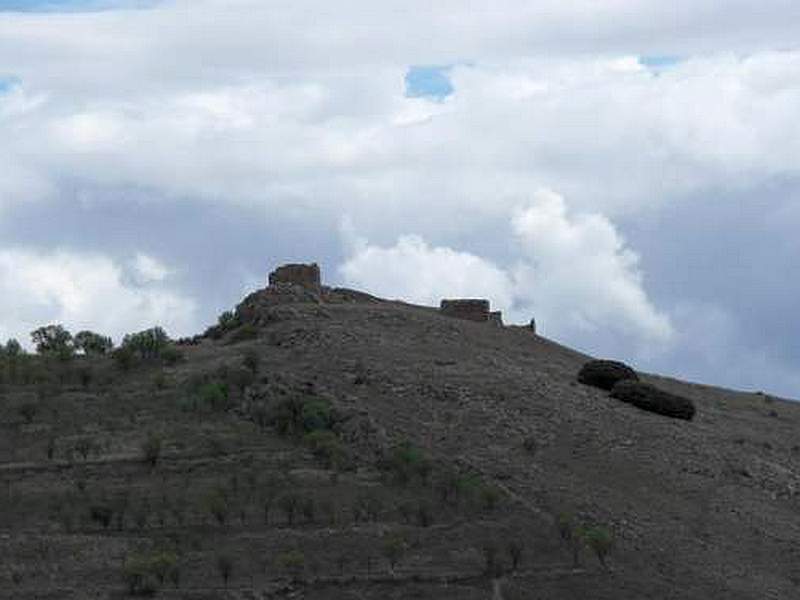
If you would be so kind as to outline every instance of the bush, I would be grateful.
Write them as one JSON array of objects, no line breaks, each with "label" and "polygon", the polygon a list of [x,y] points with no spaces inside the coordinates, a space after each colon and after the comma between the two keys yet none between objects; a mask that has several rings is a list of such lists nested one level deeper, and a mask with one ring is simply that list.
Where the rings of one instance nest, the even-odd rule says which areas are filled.
[{"label": "bush", "polygon": [[151,595],[157,592],[160,586],[169,578],[176,586],[179,578],[178,556],[173,552],[164,550],[146,552],[137,552],[128,555],[123,565],[123,577],[128,587],[129,593],[133,595]]},{"label": "bush", "polygon": [[330,429],[334,423],[333,411],[330,402],[324,399],[312,398],[303,399],[296,396],[292,396],[281,399],[270,407],[270,422],[274,424],[279,433],[286,435],[301,435],[315,431]]},{"label": "bush", "polygon": [[256,350],[251,348],[245,352],[242,362],[243,366],[250,371],[255,375],[258,371],[261,360],[261,358],[259,354]]},{"label": "bush", "polygon": [[588,529],[583,532],[583,538],[585,542],[595,553],[604,569],[608,569],[606,558],[613,544],[613,538],[611,532],[606,528],[602,526],[595,526]]},{"label": "bush", "polygon": [[279,554],[276,559],[277,566],[281,569],[289,573],[294,581],[299,581],[305,568],[305,556],[300,550],[291,550]]},{"label": "bush", "polygon": [[407,549],[407,545],[405,539],[399,534],[390,534],[384,537],[382,545],[382,552],[389,564],[391,573],[394,573],[397,564]]},{"label": "bush", "polygon": [[38,404],[31,402],[27,402],[19,406],[18,411],[20,415],[27,424],[32,423],[35,417],[38,412]]},{"label": "bush", "polygon": [[208,492],[204,500],[204,505],[206,509],[214,518],[220,526],[224,526],[229,518],[230,507],[227,496],[221,488],[214,488]]},{"label": "bush", "polygon": [[201,405],[208,407],[215,411],[227,410],[230,406],[228,385],[220,382],[210,382],[201,386],[198,391]]},{"label": "bush", "polygon": [[691,400],[659,389],[649,384],[637,381],[624,380],[617,383],[610,392],[612,397],[635,406],[640,409],[673,418],[691,420],[695,414],[695,407]]},{"label": "bush", "polygon": [[90,438],[86,437],[83,437],[76,440],[74,448],[77,453],[80,454],[84,461],[88,459],[89,455],[95,447],[94,441]]},{"label": "bush", "polygon": [[408,441],[404,441],[394,447],[390,456],[383,466],[387,470],[394,475],[397,482],[401,484],[408,484],[416,475],[423,483],[427,481],[432,469],[431,463],[427,456],[418,448],[414,446]]},{"label": "bush", "polygon": [[101,525],[104,529],[108,529],[111,523],[113,515],[113,511],[112,507],[104,504],[99,505],[92,505],[89,510],[89,515],[91,520]]},{"label": "bush", "polygon": [[639,377],[633,369],[627,365],[621,362],[609,360],[591,360],[583,365],[578,374],[578,381],[584,384],[600,388],[606,390],[611,390],[614,385],[619,381],[626,380],[631,380],[638,381]]},{"label": "bush", "polygon": [[309,447],[316,458],[322,463],[325,468],[343,468],[348,462],[348,455],[346,449],[337,435],[330,431],[323,431],[317,430],[305,435],[304,440]]}]

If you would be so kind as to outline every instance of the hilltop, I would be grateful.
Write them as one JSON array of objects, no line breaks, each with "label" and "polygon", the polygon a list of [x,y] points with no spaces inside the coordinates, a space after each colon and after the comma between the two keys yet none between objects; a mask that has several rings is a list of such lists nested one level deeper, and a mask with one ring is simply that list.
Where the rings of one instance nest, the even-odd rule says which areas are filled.
[{"label": "hilltop", "polygon": [[[280,272],[206,333],[149,356],[34,357],[28,377],[6,375],[2,386],[0,472],[3,479],[0,596],[18,599],[124,598],[132,593],[166,598],[453,599],[783,599],[797,596],[799,409],[795,403],[759,394],[736,392],[640,373],[642,380],[691,400],[697,410],[692,420],[672,419],[638,409],[576,379],[589,357],[536,334],[530,327],[502,326],[501,316],[474,302],[462,313],[381,299],[363,292],[325,287],[312,267]],[[599,560],[589,542],[611,535],[610,551]]]}]

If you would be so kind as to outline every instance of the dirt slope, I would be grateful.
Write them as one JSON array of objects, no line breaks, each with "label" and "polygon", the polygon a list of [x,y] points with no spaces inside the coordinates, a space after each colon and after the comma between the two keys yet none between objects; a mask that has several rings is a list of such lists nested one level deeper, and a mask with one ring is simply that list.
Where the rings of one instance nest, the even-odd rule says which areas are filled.
[{"label": "dirt slope", "polygon": [[[430,309],[346,293],[333,302],[283,302],[259,306],[255,339],[232,343],[236,333],[184,348],[186,362],[162,370],[145,366],[120,374],[113,364],[97,364],[98,381],[85,388],[67,384],[46,398],[33,424],[21,424],[14,408],[31,390],[23,385],[5,385],[3,426],[10,440],[0,467],[8,486],[4,507],[0,596],[18,598],[123,598],[122,562],[137,548],[171,543],[178,548],[181,570],[179,585],[162,585],[160,596],[187,598],[447,598],[628,599],[653,598],[788,599],[798,597],[798,497],[800,408],[794,403],[646,375],[647,381],[695,400],[698,415],[690,423],[653,415],[609,398],[603,391],[576,383],[576,373],[588,357],[517,327],[501,328],[443,317]],[[361,436],[335,430],[349,445],[354,463],[340,473],[319,464],[302,441],[253,424],[253,397],[273,402],[282,388],[322,398],[366,432]],[[258,378],[224,410],[206,414],[185,409],[187,382],[224,364],[238,364],[249,351],[259,355]],[[554,523],[566,511],[579,523],[604,525],[614,534],[607,572],[586,548],[576,569]],[[381,473],[380,455],[405,440],[432,460],[433,476],[400,484]],[[503,495],[499,503],[442,499],[438,488],[450,471],[479,478],[483,489],[496,489]],[[272,519],[262,517],[265,498],[291,489],[317,503],[316,515],[292,518],[274,506]],[[129,509],[118,528],[100,526],[85,514],[100,501],[111,501],[127,490]],[[164,439],[164,450],[155,469],[141,463],[141,439],[156,429]],[[222,483],[229,513],[222,524],[208,514],[209,491]],[[86,460],[58,458],[87,434],[100,449]],[[513,573],[504,547],[513,538],[525,547],[520,564]],[[220,552],[225,549],[235,566],[226,587],[218,575]],[[402,535],[403,551],[393,570],[388,557],[387,538]],[[487,539],[497,546],[502,567],[487,575]],[[406,514],[407,503],[428,507],[430,522]],[[357,508],[368,495],[378,506],[366,519]],[[56,457],[45,460],[44,439],[57,437]],[[286,564],[287,551],[303,552],[301,568]],[[64,504],[75,514],[75,524],[64,526]],[[143,506],[148,508],[144,524],[134,513]],[[166,507],[185,506],[182,517]]]}]

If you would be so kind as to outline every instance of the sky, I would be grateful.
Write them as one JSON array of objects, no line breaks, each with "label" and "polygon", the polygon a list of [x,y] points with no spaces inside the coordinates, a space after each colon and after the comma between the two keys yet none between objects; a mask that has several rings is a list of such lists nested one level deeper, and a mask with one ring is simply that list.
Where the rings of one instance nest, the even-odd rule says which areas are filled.
[{"label": "sky", "polygon": [[0,337],[29,342],[29,331],[48,322],[106,333],[119,340],[123,334],[159,324],[175,337],[200,332],[247,293],[264,286],[268,271],[284,262],[319,262],[326,283],[432,305],[444,297],[488,297],[511,324],[535,320],[541,334],[597,356],[622,359],[643,370],[737,388],[800,398],[800,323],[800,262],[800,48],[795,40],[800,7],[796,0],[699,0],[455,1],[353,2],[227,0],[0,0]]}]

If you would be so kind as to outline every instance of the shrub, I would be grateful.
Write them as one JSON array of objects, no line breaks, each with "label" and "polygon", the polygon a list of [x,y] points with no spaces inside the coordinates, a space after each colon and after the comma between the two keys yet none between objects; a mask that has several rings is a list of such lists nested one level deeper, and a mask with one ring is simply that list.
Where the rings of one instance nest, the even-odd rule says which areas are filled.
[{"label": "shrub", "polygon": [[27,424],[32,423],[35,417],[38,412],[38,404],[31,402],[26,402],[18,407],[18,411],[20,415]]},{"label": "shrub", "polygon": [[331,431],[326,431],[316,430],[305,435],[304,440],[309,447],[316,458],[327,468],[341,468],[346,464],[348,456],[345,448],[338,436]]},{"label": "shrub", "polygon": [[574,518],[570,513],[563,512],[558,515],[556,522],[559,536],[571,549],[573,561],[573,567],[576,568],[580,565],[580,553],[584,531],[583,527],[577,524]]},{"label": "shrub", "polygon": [[281,569],[289,573],[294,581],[299,581],[305,568],[305,556],[300,550],[291,550],[279,554],[276,559],[277,566]]},{"label": "shrub", "polygon": [[315,431],[329,429],[333,426],[334,420],[332,407],[329,401],[316,398],[301,398],[297,396],[290,396],[281,399],[270,407],[270,422],[274,424],[279,433],[286,435],[301,435]]},{"label": "shrub", "polygon": [[303,427],[306,432],[311,432],[329,429],[332,423],[331,406],[328,401],[320,400],[311,400],[303,403],[302,408],[302,419]]},{"label": "shrub", "polygon": [[152,432],[151,431],[141,445],[142,459],[152,467],[155,467],[161,455],[162,445],[162,439],[160,435]]},{"label": "shrub", "polygon": [[612,397],[635,406],[640,409],[673,418],[691,420],[695,414],[695,407],[691,400],[659,389],[649,384],[636,381],[625,380],[617,383],[611,391]]},{"label": "shrub", "polygon": [[230,406],[229,399],[229,392],[227,384],[219,382],[210,382],[201,386],[198,391],[201,405],[208,407],[215,411],[227,410]]},{"label": "shrub", "polygon": [[74,448],[76,452],[81,455],[84,461],[87,460],[89,455],[95,447],[94,441],[90,438],[86,437],[83,437],[76,440]]},{"label": "shrub", "polygon": [[220,526],[224,526],[227,522],[230,510],[230,506],[227,496],[223,490],[219,488],[214,488],[208,492],[204,500],[204,505],[206,509],[215,519]]},{"label": "shrub", "polygon": [[390,534],[383,538],[382,548],[382,552],[384,556],[388,561],[391,573],[394,573],[396,565],[402,557],[406,550],[407,546],[405,539],[399,534]]},{"label": "shrub", "polygon": [[488,511],[493,511],[501,500],[503,496],[502,491],[496,486],[489,484],[481,484],[479,491],[479,498],[482,508]]},{"label": "shrub", "polygon": [[480,549],[484,559],[484,573],[487,577],[496,578],[502,574],[502,566],[499,559],[499,553],[500,555],[498,544],[493,540],[485,540],[482,544]]},{"label": "shrub", "polygon": [[602,526],[594,526],[583,531],[583,539],[588,547],[594,551],[604,569],[608,570],[606,558],[613,544],[613,538],[611,532],[606,528]]},{"label": "shrub", "polygon": [[419,449],[414,446],[408,441],[404,441],[393,448],[390,457],[384,464],[384,468],[394,475],[397,482],[403,484],[407,484],[412,480],[414,476],[418,476],[423,483],[427,481],[432,469],[431,463],[427,456]]},{"label": "shrub", "polygon": [[185,359],[185,354],[179,349],[171,344],[162,349],[160,354],[160,358],[163,363],[168,366],[174,366],[184,361]]},{"label": "shrub", "polygon": [[89,510],[89,515],[91,520],[101,525],[104,529],[108,529],[111,523],[113,515],[113,510],[111,506],[104,504],[100,504],[98,505],[92,505]]},{"label": "shrub", "polygon": [[257,350],[251,348],[246,351],[243,358],[242,363],[245,368],[249,370],[255,375],[258,371],[261,360],[261,358]]},{"label": "shrub", "polygon": [[129,371],[133,366],[136,360],[136,356],[132,348],[128,347],[122,347],[112,351],[112,357],[116,365],[123,371]]},{"label": "shrub", "polygon": [[286,493],[277,500],[280,507],[286,515],[287,521],[290,526],[294,524],[294,518],[297,510],[300,504],[300,497],[294,493]]},{"label": "shrub", "polygon": [[626,380],[631,380],[638,381],[638,376],[632,368],[621,362],[609,360],[591,360],[583,365],[578,374],[578,381],[584,384],[600,388],[606,390],[611,390],[614,385],[619,381]]},{"label": "shrub", "polygon": [[136,552],[128,555],[123,565],[123,577],[128,587],[129,593],[133,595],[151,595],[157,592],[159,587],[168,578],[177,584],[178,578],[178,558],[174,552],[161,550],[162,551]]}]

